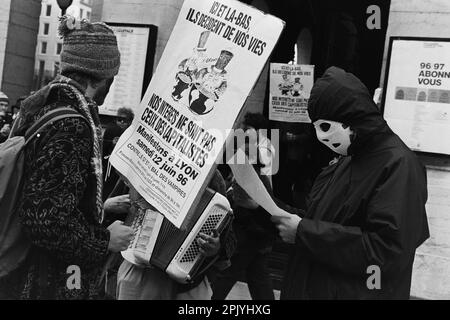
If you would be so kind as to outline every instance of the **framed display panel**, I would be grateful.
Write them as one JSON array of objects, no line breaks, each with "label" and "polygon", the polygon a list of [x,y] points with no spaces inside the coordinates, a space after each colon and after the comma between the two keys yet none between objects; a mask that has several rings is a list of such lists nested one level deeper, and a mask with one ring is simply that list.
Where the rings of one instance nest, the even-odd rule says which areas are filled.
[{"label": "framed display panel", "polygon": [[423,153],[450,155],[450,105],[450,39],[442,38],[402,37],[390,37],[389,48],[385,74],[382,104],[382,110],[385,118],[391,128],[412,150]]},{"label": "framed display panel", "polygon": [[114,31],[116,35],[121,56],[121,64],[119,72],[111,86],[110,91],[103,105],[99,107],[99,113],[102,115],[116,116],[118,109],[122,107],[130,108],[136,113],[138,107],[152,78],[156,43],[157,31],[157,27],[153,25],[114,23],[106,22]]}]

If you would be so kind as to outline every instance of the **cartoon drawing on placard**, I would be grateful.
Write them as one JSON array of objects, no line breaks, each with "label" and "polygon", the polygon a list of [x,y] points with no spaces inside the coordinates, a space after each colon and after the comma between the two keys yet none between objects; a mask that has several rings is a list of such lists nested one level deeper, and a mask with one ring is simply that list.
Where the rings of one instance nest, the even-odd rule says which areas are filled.
[{"label": "cartoon drawing on placard", "polygon": [[225,69],[233,57],[233,53],[227,50],[222,50],[219,57],[214,65],[199,70],[195,82],[191,88],[189,95],[189,109],[194,113],[198,115],[204,115],[212,111],[216,103],[225,92],[227,88],[227,81],[228,75]]},{"label": "cartoon drawing on placard", "polygon": [[303,96],[303,90],[304,86],[303,85],[300,81],[300,78],[298,77],[293,80],[295,81],[292,85],[292,87],[291,92],[292,96],[296,97]]},{"label": "cartoon drawing on placard", "polygon": [[172,97],[175,101],[179,101],[184,95],[184,92],[192,85],[196,78],[196,75],[200,69],[202,69],[206,65],[208,58],[206,52],[207,51],[206,46],[210,33],[210,31],[205,31],[201,33],[198,42],[197,47],[194,48],[192,56],[181,61],[178,67],[178,71],[175,77],[176,83],[173,89],[172,93]]},{"label": "cartoon drawing on placard", "polygon": [[288,96],[293,88],[293,84],[290,78],[290,74],[286,73],[285,72],[282,76],[282,82],[278,84],[278,87],[281,92],[281,96],[282,95]]}]

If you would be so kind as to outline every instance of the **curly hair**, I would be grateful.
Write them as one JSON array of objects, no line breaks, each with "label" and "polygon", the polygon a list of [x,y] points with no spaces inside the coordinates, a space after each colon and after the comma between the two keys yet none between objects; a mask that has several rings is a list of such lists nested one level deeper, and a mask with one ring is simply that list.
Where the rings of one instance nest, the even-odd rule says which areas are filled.
[{"label": "curly hair", "polygon": [[117,115],[122,115],[124,116],[131,121],[134,119],[134,112],[129,108],[121,107],[123,108],[119,108],[117,112]]}]

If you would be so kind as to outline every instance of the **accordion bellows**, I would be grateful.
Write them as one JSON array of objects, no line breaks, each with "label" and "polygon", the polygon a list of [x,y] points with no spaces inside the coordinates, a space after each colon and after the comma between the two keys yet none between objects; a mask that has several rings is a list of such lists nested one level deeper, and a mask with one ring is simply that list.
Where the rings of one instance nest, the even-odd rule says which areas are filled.
[{"label": "accordion bellows", "polygon": [[200,252],[197,240],[200,233],[210,234],[215,230],[220,234],[231,221],[231,209],[228,200],[222,195],[207,188],[204,193],[196,209],[188,215],[180,229],[177,228],[161,214],[154,210],[137,207],[127,218],[126,224],[131,226],[135,231],[134,239],[127,250],[122,252],[124,259],[136,265],[153,266],[165,271],[171,278],[181,283],[188,283],[193,280],[200,270],[205,258]]}]

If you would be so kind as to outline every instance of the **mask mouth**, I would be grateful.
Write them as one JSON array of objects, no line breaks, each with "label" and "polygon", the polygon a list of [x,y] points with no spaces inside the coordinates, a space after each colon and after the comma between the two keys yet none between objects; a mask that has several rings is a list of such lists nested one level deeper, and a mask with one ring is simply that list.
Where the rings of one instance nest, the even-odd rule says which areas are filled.
[{"label": "mask mouth", "polygon": [[334,143],[331,145],[335,148],[337,148],[342,144],[340,143]]}]

